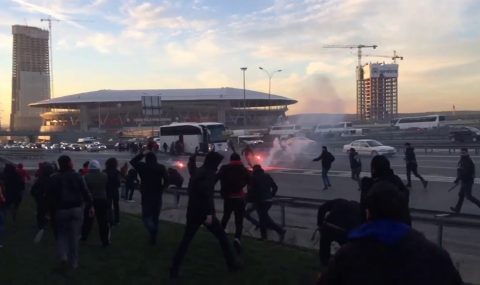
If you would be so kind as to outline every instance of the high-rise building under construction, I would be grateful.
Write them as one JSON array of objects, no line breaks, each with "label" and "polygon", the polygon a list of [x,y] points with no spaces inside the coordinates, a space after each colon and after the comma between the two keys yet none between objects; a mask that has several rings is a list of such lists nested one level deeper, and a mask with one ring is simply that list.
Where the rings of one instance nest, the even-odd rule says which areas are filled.
[{"label": "high-rise building under construction", "polygon": [[29,107],[29,104],[50,98],[50,76],[49,53],[49,32],[40,28],[17,25],[12,26],[13,40],[13,55],[12,78],[12,100],[10,122],[10,130],[39,130],[42,122],[40,118],[41,109]]},{"label": "high-rise building under construction", "polygon": [[398,113],[398,64],[370,63],[357,68],[357,116],[359,120],[384,120],[394,118]]}]

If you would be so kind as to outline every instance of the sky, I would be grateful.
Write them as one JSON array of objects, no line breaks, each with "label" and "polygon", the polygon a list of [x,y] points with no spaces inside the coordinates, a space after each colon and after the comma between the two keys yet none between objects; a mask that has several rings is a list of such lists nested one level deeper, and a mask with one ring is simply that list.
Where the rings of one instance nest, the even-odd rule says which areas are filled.
[{"label": "sky", "polygon": [[[10,112],[11,89],[12,45],[11,25],[18,24],[47,28],[47,24],[39,19],[49,17],[60,21],[52,21],[54,97],[102,89],[143,89],[229,87],[244,88],[241,67],[246,66],[246,88],[268,93],[268,76],[258,66],[270,71],[282,69],[272,77],[272,93],[294,98],[300,102],[290,107],[289,114],[355,112],[355,84],[356,49],[326,49],[324,45],[378,45],[377,49],[364,49],[364,55],[392,55],[394,50],[405,59],[399,62],[399,112],[410,112],[450,110],[454,104],[457,110],[480,110],[480,70],[480,1],[476,0],[250,0],[175,0],[153,1],[120,0],[0,0],[0,106],[3,125]],[[363,62],[392,62],[387,57],[363,57]]]}]

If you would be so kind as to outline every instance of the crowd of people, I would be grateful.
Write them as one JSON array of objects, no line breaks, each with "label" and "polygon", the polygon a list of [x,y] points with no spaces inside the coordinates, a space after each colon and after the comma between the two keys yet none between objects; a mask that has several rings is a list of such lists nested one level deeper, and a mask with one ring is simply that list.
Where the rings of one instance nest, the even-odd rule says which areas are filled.
[{"label": "crowd of people", "polygon": [[[414,149],[410,144],[406,144],[405,158],[407,171],[407,185],[394,173],[387,157],[379,155],[373,157],[370,164],[371,176],[360,178],[362,162],[356,149],[349,150],[349,160],[353,179],[359,183],[359,202],[337,199],[326,202],[318,210],[317,225],[321,235],[319,255],[323,270],[317,284],[462,284],[461,278],[454,266],[447,252],[435,245],[411,227],[412,222],[408,205],[411,185],[410,172],[419,178],[426,188],[428,183],[418,172]],[[138,154],[120,168],[116,158],[109,158],[105,163],[104,170],[97,160],[88,160],[77,172],[73,167],[73,162],[68,155],[61,155],[56,162],[41,162],[35,174],[35,179],[30,191],[36,203],[37,232],[33,240],[38,244],[49,224],[56,241],[56,247],[61,266],[66,269],[76,269],[79,264],[79,242],[87,240],[96,219],[101,243],[106,249],[111,243],[111,228],[120,224],[119,204],[122,181],[125,185],[124,198],[132,201],[134,190],[138,187],[141,193],[142,220],[148,234],[148,243],[154,246],[157,242],[163,191],[171,184],[178,184],[178,177],[158,161],[155,152],[147,150]],[[273,178],[256,163],[249,169],[243,163],[240,155],[235,152],[231,154],[229,163],[219,166],[224,158],[220,153],[212,151],[206,155],[202,166],[197,167],[197,153],[190,156],[187,167],[190,177],[188,184],[188,201],[185,229],[170,266],[170,279],[177,280],[180,274],[180,268],[190,244],[199,228],[203,225],[219,242],[229,271],[239,270],[243,265],[240,257],[244,250],[242,240],[244,218],[260,229],[260,239],[267,239],[268,229],[277,232],[279,242],[283,242],[286,230],[274,222],[268,213],[278,189]],[[5,219],[10,214],[14,222],[28,183],[31,178],[21,165],[6,164],[0,179],[0,246],[5,229]],[[462,149],[455,185],[460,184],[459,201],[452,211],[459,213],[465,197],[480,207],[480,202],[471,194],[475,171],[475,166],[466,149]],[[332,186],[328,174],[335,158],[324,146],[322,152],[314,161],[322,161],[322,178],[325,190]],[[218,182],[223,200],[223,215],[221,219],[217,218],[213,190]],[[231,241],[225,231],[233,213],[236,231]],[[335,255],[331,256],[331,242],[336,242],[342,246]],[[258,220],[252,217],[253,210],[257,212]]]}]

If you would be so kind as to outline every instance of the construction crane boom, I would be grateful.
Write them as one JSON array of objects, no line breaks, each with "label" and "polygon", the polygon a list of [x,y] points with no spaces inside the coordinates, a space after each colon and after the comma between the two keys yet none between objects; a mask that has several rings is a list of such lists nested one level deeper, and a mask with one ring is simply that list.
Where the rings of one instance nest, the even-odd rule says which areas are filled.
[{"label": "construction crane boom", "polygon": [[362,49],[363,48],[371,48],[375,49],[379,46],[375,45],[367,45],[359,44],[357,45],[325,45],[324,48],[345,48],[352,49],[356,48],[357,50],[358,63],[358,67],[361,67]]},{"label": "construction crane boom", "polygon": [[403,60],[405,58],[402,56],[397,55],[397,53],[394,49],[393,54],[393,56],[381,55],[376,55],[370,54],[364,55],[362,56],[369,57],[374,57],[385,58],[389,58],[393,60],[393,64],[394,62],[395,64],[397,59]]},{"label": "construction crane boom", "polygon": [[54,19],[50,17],[46,18],[39,19],[43,22],[48,22],[49,36],[49,47],[50,51],[49,55],[50,63],[49,69],[50,81],[50,97],[53,98],[54,96],[54,90],[53,71],[53,51],[52,32],[52,21],[56,21],[58,22],[61,20]]}]

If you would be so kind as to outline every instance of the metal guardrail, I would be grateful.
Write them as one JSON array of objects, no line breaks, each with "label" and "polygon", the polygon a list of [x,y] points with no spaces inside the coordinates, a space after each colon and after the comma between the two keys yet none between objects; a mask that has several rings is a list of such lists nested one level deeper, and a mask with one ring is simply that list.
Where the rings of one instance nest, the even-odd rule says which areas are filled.
[{"label": "metal guardrail", "polygon": [[[410,210],[413,222],[414,221],[431,224],[437,226],[437,242],[440,247],[443,243],[443,233],[445,227],[451,227],[469,229],[480,229],[480,215],[466,214],[454,214],[446,212],[422,209],[411,208]],[[286,208],[295,208],[317,210],[319,206],[329,200],[323,199],[306,198],[286,196],[278,196],[273,199],[273,204],[278,205],[280,209],[281,226],[286,227]],[[186,188],[170,188],[166,190],[166,192],[175,196],[176,206],[178,207],[180,197],[188,195]],[[216,190],[214,198],[221,199],[220,192]]]}]

